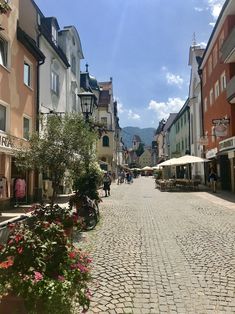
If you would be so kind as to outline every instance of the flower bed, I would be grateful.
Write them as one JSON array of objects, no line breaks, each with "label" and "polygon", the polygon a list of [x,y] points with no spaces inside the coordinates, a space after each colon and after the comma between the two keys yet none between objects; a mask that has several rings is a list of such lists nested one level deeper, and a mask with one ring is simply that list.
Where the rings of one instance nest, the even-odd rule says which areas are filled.
[{"label": "flower bed", "polygon": [[[25,223],[10,225],[11,230],[9,238],[6,245],[0,247],[0,295],[16,295],[23,298],[28,313],[62,313],[67,314],[71,313],[74,304],[79,304],[86,310],[89,306],[89,292],[87,284],[90,278],[90,260],[86,253],[77,248],[69,241],[64,229],[67,225],[62,223],[61,219],[53,221],[44,215],[41,216],[34,212],[33,219],[29,224]],[[66,219],[64,222],[71,221]]]}]

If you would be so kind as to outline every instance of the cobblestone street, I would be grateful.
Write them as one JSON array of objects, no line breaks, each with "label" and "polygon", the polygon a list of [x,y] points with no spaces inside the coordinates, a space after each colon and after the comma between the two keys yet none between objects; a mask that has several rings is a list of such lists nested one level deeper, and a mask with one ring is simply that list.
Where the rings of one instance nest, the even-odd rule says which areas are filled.
[{"label": "cobblestone street", "polygon": [[211,313],[235,313],[235,205],[224,201],[217,202],[217,197],[205,192],[161,192],[155,189],[153,179],[143,177],[135,180],[133,184],[112,185],[111,197],[103,199],[101,206],[101,221],[95,230],[84,234],[86,245],[90,251],[93,259],[93,280],[91,284],[92,300],[89,314],[98,313],[156,313],[198,313],[202,314]]}]

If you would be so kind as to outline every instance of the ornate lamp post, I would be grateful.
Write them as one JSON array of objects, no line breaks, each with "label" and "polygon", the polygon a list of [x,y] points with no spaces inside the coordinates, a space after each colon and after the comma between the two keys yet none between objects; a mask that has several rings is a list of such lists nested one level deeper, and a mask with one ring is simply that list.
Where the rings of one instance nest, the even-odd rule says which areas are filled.
[{"label": "ornate lamp post", "polygon": [[97,97],[91,92],[81,92],[83,93],[79,93],[78,95],[81,101],[81,106],[83,114],[84,114],[85,120],[87,123],[89,120],[89,116],[91,116],[95,108],[96,106],[97,108]]}]

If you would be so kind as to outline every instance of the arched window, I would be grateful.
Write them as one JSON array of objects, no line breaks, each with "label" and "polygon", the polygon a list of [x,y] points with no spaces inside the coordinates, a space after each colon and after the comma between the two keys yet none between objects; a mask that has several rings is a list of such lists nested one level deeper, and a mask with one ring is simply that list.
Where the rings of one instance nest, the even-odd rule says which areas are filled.
[{"label": "arched window", "polygon": [[103,139],[103,146],[105,147],[109,147],[109,137],[108,136],[104,136]]}]

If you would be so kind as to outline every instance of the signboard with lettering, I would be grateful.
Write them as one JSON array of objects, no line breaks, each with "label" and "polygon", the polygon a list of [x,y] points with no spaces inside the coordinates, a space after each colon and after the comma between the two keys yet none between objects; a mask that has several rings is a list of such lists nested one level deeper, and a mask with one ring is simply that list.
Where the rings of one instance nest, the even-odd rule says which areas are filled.
[{"label": "signboard with lettering", "polygon": [[228,118],[229,119],[223,118],[219,119],[212,119],[212,124],[215,125],[220,125],[221,124],[226,125],[230,124],[230,119]]},{"label": "signboard with lettering", "polygon": [[0,147],[11,148],[12,148],[12,144],[10,139],[6,136],[2,135],[0,135]]}]

